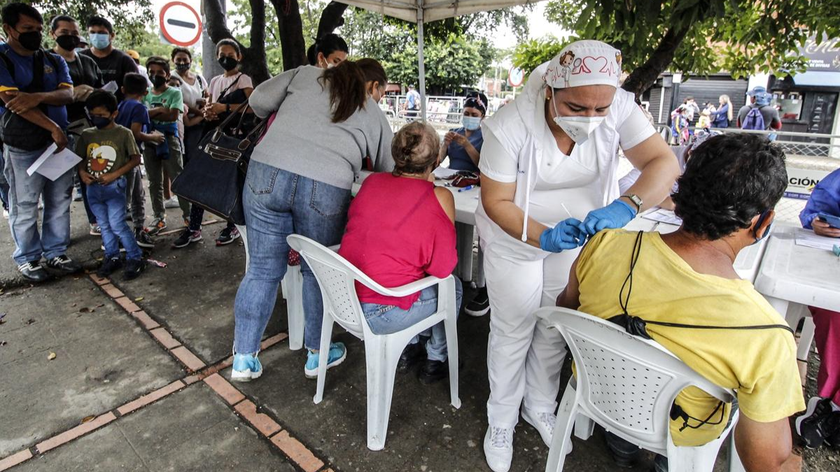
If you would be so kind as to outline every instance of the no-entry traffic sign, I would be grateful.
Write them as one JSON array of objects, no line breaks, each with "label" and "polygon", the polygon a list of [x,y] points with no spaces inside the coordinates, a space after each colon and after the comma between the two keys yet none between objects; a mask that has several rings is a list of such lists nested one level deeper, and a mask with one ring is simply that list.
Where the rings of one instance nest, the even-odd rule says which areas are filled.
[{"label": "no-entry traffic sign", "polygon": [[200,38],[202,30],[202,25],[200,17],[198,13],[192,6],[180,1],[174,1],[166,4],[162,7],[159,17],[160,22],[161,32],[164,38],[171,43],[177,46],[187,47],[197,43]]},{"label": "no-entry traffic sign", "polygon": [[517,87],[521,86],[524,81],[524,71],[516,67],[511,67],[509,71],[509,76],[508,80],[510,85],[513,87]]}]

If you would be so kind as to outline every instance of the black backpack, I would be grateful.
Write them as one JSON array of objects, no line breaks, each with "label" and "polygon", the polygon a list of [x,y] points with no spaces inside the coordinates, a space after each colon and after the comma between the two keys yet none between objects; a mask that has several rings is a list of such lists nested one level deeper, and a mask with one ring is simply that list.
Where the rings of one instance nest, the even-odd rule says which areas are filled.
[{"label": "black backpack", "polygon": [[[53,142],[51,132],[29,121],[17,114],[13,113],[7,109],[0,118],[0,139],[6,145],[26,151],[36,151],[44,148],[46,143]],[[44,56],[52,63],[54,72],[59,70],[58,61],[52,53],[40,49],[34,54],[33,65],[33,79],[29,85],[21,90],[22,92],[35,93],[44,91]],[[15,79],[15,68],[13,63],[6,53],[2,51],[0,58],[14,81]],[[47,115],[47,105],[40,105],[39,109]]]}]

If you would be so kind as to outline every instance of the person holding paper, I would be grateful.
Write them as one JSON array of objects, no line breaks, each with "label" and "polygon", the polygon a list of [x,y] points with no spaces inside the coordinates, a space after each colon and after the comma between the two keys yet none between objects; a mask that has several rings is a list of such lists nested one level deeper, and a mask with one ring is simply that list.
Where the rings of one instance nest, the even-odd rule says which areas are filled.
[{"label": "person holding paper", "polygon": [[[43,26],[43,18],[35,8],[23,3],[11,3],[2,8],[3,30],[8,42],[0,45],[0,99],[4,103],[0,110],[0,124],[4,146],[5,177],[9,185],[9,224],[16,247],[13,256],[23,277],[32,283],[48,280],[48,275],[39,262],[42,257],[46,258],[48,267],[64,273],[75,273],[82,267],[65,255],[70,241],[70,209],[73,174],[69,169],[56,179],[51,180],[39,174],[28,175],[27,169],[54,143],[59,152],[67,146],[65,131],[68,124],[66,106],[73,101],[73,88],[66,62],[61,57],[41,49]],[[38,231],[39,208],[37,203],[43,197],[42,233]]]},{"label": "person holding paper", "polygon": [[[809,400],[807,412],[796,420],[796,430],[808,448],[816,448],[823,444],[840,447],[840,313],[820,308],[810,307],[815,327],[815,343],[820,356],[820,365],[817,380],[817,395]],[[840,168],[829,174],[817,184],[800,216],[800,220],[804,228],[811,229],[818,235],[833,238],[840,238],[840,228],[833,227],[827,222],[820,219],[819,214],[840,216]]]},{"label": "person holding paper", "polygon": [[140,164],[140,153],[132,131],[113,122],[118,113],[117,100],[113,95],[104,91],[96,91],[87,99],[86,106],[95,127],[84,130],[76,145],[76,153],[84,157],[79,169],[79,174],[84,183],[89,186],[88,193],[90,204],[102,231],[102,238],[105,249],[105,258],[97,273],[101,277],[107,277],[123,266],[120,256],[120,243],[126,249],[126,258],[124,280],[131,280],[139,276],[145,267],[141,251],[133,233],[126,222],[126,194],[127,180],[125,176]]}]

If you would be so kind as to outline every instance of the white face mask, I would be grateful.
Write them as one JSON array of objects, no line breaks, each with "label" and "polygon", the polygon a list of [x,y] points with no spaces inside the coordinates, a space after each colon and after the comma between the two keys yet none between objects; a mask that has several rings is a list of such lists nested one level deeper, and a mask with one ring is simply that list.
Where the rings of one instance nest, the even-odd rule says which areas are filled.
[{"label": "white face mask", "polygon": [[554,122],[578,145],[585,143],[593,131],[601,125],[605,121],[605,116],[594,116],[590,117],[582,116],[559,116],[553,96],[551,102],[555,113]]}]

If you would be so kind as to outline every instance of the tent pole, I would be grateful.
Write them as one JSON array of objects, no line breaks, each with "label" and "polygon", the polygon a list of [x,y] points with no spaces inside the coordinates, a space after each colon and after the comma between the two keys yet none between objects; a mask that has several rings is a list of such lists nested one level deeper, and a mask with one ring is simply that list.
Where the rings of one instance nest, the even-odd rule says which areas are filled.
[{"label": "tent pole", "polygon": [[417,20],[418,30],[417,34],[418,48],[418,67],[419,81],[418,86],[421,98],[421,120],[425,123],[427,119],[426,94],[425,81],[424,50],[424,0],[417,0]]}]

